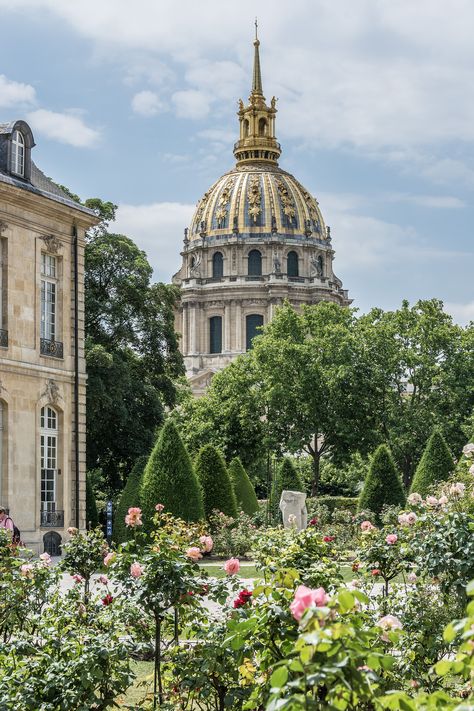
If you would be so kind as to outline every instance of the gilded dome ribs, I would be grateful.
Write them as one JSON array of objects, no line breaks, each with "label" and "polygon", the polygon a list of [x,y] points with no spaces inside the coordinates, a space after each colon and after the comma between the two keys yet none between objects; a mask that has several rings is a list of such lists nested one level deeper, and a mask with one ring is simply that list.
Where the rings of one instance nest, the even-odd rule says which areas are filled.
[{"label": "gilded dome ribs", "polygon": [[261,212],[261,194],[260,179],[258,175],[252,175],[249,179],[249,185],[247,195],[249,205],[248,212],[249,216],[253,219],[255,225]]}]

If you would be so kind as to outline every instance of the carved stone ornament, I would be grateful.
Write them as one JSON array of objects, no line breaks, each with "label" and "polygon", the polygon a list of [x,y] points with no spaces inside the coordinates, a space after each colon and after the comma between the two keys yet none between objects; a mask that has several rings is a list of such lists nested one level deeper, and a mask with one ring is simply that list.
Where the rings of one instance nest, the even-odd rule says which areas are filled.
[{"label": "carved stone ornament", "polygon": [[41,394],[41,398],[46,398],[50,403],[55,404],[59,402],[62,398],[60,393],[60,389],[58,385],[54,379],[47,379],[45,389]]},{"label": "carved stone ornament", "polygon": [[0,395],[2,391],[8,392],[7,391],[7,390],[3,384],[2,380],[0,378]]},{"label": "carved stone ornament", "polygon": [[57,254],[60,249],[62,249],[62,242],[58,238],[53,235],[41,235],[41,238],[45,245],[48,252],[55,254]]},{"label": "carved stone ornament", "polygon": [[261,211],[261,198],[260,179],[258,175],[252,175],[249,180],[249,186],[247,194],[249,206],[248,211],[249,215],[253,220],[255,224]]},{"label": "carved stone ornament", "polygon": [[0,235],[2,235],[4,231],[8,228],[8,224],[5,222],[1,220],[0,221]]},{"label": "carved stone ornament", "polygon": [[219,197],[218,203],[218,207],[216,211],[216,215],[217,223],[219,228],[224,226],[228,211],[227,208],[230,202],[232,194],[232,189],[234,185],[235,179],[233,178],[229,178],[226,183]]},{"label": "carved stone ornament", "polygon": [[293,200],[285,184],[281,179],[277,179],[276,181],[281,203],[282,204],[283,212],[291,222],[295,219],[296,212]]}]

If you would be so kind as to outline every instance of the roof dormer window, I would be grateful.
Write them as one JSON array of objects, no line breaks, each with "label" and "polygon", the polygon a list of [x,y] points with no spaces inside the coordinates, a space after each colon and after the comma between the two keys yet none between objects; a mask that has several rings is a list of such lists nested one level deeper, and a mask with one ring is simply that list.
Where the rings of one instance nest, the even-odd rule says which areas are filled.
[{"label": "roof dormer window", "polygon": [[25,175],[25,140],[22,133],[18,130],[14,130],[12,137],[11,169],[14,174],[24,177]]}]

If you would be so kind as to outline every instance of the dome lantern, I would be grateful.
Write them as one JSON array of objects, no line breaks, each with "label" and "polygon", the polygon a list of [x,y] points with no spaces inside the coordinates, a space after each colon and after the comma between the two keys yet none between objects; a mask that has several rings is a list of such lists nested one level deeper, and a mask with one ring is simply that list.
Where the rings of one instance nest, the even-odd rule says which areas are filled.
[{"label": "dome lantern", "polygon": [[271,98],[270,106],[267,106],[265,98],[263,94],[259,50],[260,43],[257,33],[257,21],[255,24],[256,30],[254,44],[254,58],[252,87],[247,106],[240,98],[238,115],[240,126],[240,137],[234,146],[234,153],[238,166],[258,161],[278,165],[278,159],[281,153],[281,148],[275,136],[276,97]]}]

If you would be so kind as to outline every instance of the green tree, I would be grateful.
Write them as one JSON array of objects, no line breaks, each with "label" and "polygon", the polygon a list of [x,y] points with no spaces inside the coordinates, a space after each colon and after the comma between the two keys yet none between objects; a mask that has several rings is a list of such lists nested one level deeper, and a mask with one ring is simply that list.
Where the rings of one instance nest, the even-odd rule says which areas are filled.
[{"label": "green tree", "polygon": [[447,480],[454,469],[454,461],[442,433],[436,428],[429,439],[420,461],[414,475],[410,491],[420,493],[423,497],[430,493],[433,486],[438,483]]},{"label": "green tree", "polygon": [[140,490],[144,471],[148,461],[148,455],[142,455],[136,461],[127,479],[115,511],[113,533],[114,540],[118,543],[125,542],[129,537],[129,530],[125,523],[125,517],[130,507],[141,507],[140,496]]},{"label": "green tree", "polygon": [[233,486],[238,508],[245,512],[246,514],[251,515],[258,511],[259,508],[255,490],[239,458],[234,458],[230,463],[228,471]]},{"label": "green tree", "polygon": [[227,471],[224,460],[220,452],[212,444],[206,444],[199,452],[195,461],[195,469],[202,488],[205,515],[210,516],[214,510],[218,510],[229,516],[235,517],[237,514],[237,506],[236,499],[229,474]]},{"label": "green tree", "polygon": [[472,324],[464,329],[453,323],[450,315],[444,312],[442,301],[432,299],[418,302],[412,306],[405,300],[399,310],[384,312],[377,308],[359,319],[359,327],[372,361],[373,393],[373,410],[376,417],[376,429],[381,440],[387,442],[402,473],[405,486],[409,487],[415,468],[421,457],[426,443],[434,427],[438,426],[455,449],[461,449],[464,438],[462,428],[474,405],[474,328]]},{"label": "green tree", "polygon": [[86,203],[101,216],[104,222],[89,235],[85,253],[85,294],[86,357],[88,373],[87,426],[87,463],[89,469],[101,467],[112,491],[119,489],[122,476],[126,476],[135,460],[142,454],[150,451],[157,429],[162,425],[164,406],[171,407],[176,403],[177,393],[176,382],[184,373],[183,364],[174,327],[174,310],[179,294],[177,287],[151,283],[152,269],[144,253],[127,236],[108,233],[104,227],[115,215],[115,205],[95,199]]},{"label": "green tree", "polygon": [[282,492],[284,490],[304,492],[305,488],[294,464],[290,457],[285,457],[278,467],[275,479],[272,487],[271,496],[271,504],[273,515],[279,517],[279,504]]},{"label": "green tree", "polygon": [[86,473],[86,523],[87,527],[93,529],[98,526],[98,513],[97,508],[96,501],[93,489],[92,484],[88,475]]},{"label": "green tree", "polygon": [[149,523],[154,515],[156,504],[160,503],[165,506],[165,510],[187,521],[197,521],[203,518],[204,513],[201,487],[194,471],[190,457],[182,441],[176,426],[171,419],[167,419],[162,427],[155,445],[146,465],[141,486],[140,495],[145,526],[149,527]]},{"label": "green tree", "polygon": [[359,499],[358,510],[363,511],[368,510],[373,512],[379,516],[384,505],[397,506],[404,506],[406,498],[402,482],[391,453],[387,446],[382,444],[376,450],[371,461],[369,471],[362,491]]}]

